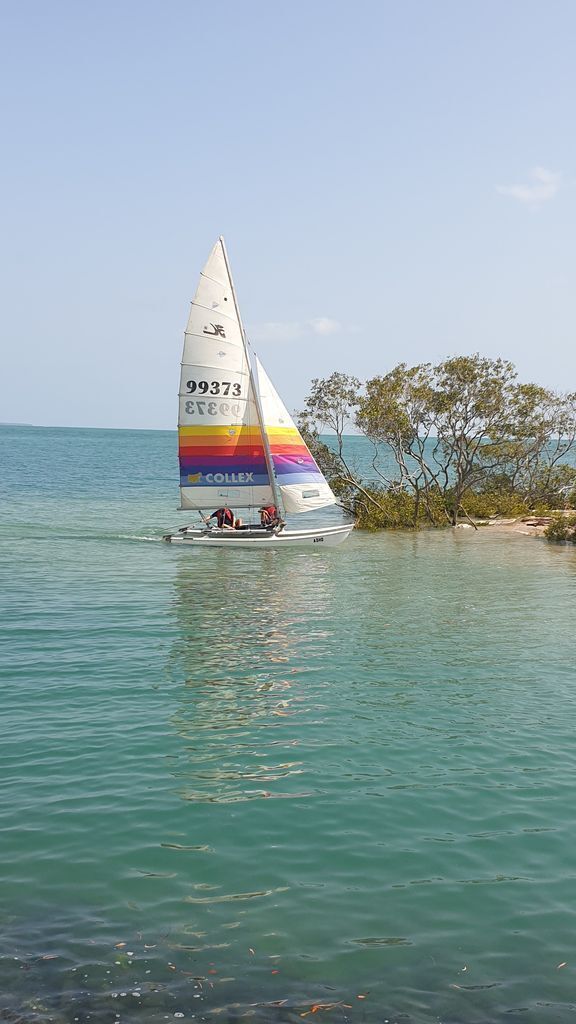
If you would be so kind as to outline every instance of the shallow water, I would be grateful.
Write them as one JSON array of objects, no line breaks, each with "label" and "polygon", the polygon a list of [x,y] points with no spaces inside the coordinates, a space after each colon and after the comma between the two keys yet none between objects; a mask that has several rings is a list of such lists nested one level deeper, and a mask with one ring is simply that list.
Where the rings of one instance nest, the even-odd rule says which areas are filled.
[{"label": "shallow water", "polygon": [[170,433],[2,428],[0,438],[4,500],[0,514],[2,673],[2,741],[0,756],[3,902],[1,911],[0,1016],[9,1020],[97,1021],[236,1020],[248,1014],[259,1020],[392,1021],[562,1021],[574,1013],[574,785],[576,553],[532,538],[457,531],[354,536],[341,548],[313,551],[182,550],[157,542],[162,533],[178,524],[174,435]]}]

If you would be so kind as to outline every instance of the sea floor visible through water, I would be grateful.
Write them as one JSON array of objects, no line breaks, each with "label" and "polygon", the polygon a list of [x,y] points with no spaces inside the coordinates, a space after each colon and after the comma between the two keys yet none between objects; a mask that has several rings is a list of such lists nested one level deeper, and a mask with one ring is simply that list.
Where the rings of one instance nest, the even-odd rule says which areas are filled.
[{"label": "sea floor visible through water", "polygon": [[176,511],[174,437],[171,433],[7,428],[0,429],[4,500],[0,510],[2,742],[0,748],[1,801],[0,1018],[14,1024],[194,1021],[324,1021],[480,1024],[489,1021],[553,1024],[576,1014],[575,793],[576,552],[538,538],[471,530],[368,535],[356,533],[340,548],[317,551],[189,550],[163,544],[160,535],[186,521]]}]

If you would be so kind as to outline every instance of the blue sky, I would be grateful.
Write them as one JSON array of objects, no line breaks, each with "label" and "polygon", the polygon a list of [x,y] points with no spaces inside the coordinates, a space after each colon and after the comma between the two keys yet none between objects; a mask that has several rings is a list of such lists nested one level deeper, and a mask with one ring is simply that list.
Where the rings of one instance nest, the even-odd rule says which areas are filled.
[{"label": "blue sky", "polygon": [[341,369],[365,378],[405,361],[411,364],[474,351],[515,361],[521,378],[563,390],[576,388],[574,217],[576,204],[575,101],[576,6],[572,0],[485,2],[340,0],[256,0],[80,2],[7,0],[1,7],[2,185],[1,275],[4,283],[0,420],[59,425],[173,428],[182,334],[199,272],[218,234],[226,238],[243,316],[257,352],[290,408],[300,406],[311,379]]}]

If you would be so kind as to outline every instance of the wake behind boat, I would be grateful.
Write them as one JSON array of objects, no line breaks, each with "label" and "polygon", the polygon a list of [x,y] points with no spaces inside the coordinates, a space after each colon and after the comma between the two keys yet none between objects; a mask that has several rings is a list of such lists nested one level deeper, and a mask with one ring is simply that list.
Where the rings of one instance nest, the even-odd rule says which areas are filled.
[{"label": "wake behind boat", "polygon": [[[285,515],[316,511],[338,502],[257,357],[251,359],[222,236],[214,247],[202,273],[192,305],[185,335],[179,396],[179,449],[181,510],[197,511],[201,521],[164,536],[166,542],[214,546],[279,547],[289,545],[334,545],[344,541],[353,528],[353,522],[291,530],[285,523]],[[209,525],[207,514],[214,508],[246,512],[249,518],[261,509],[274,508],[276,514],[270,527],[248,522],[239,528]]]}]

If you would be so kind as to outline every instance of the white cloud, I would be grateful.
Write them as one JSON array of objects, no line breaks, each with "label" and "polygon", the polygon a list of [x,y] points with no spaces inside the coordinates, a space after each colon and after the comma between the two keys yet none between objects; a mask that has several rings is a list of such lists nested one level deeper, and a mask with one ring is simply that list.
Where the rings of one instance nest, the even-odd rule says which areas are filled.
[{"label": "white cloud", "polygon": [[342,332],[342,326],[339,322],[328,317],[317,317],[307,322],[307,323],[315,334],[322,335],[330,335]]},{"label": "white cloud", "polygon": [[314,334],[322,336],[328,336],[343,332],[355,332],[358,328],[351,327],[347,328],[336,320],[325,316],[318,316],[305,321],[295,322],[268,322],[252,325],[248,330],[249,337],[256,341],[269,341],[286,342]]},{"label": "white cloud", "polygon": [[302,332],[302,324],[295,322],[266,322],[249,326],[248,331],[249,338],[258,341],[265,340],[281,342],[293,340],[301,336]]},{"label": "white cloud", "polygon": [[531,183],[505,186],[501,185],[496,186],[497,191],[501,194],[509,196],[523,203],[530,205],[536,205],[553,199],[560,189],[562,175],[542,167],[533,168],[529,175]]}]

